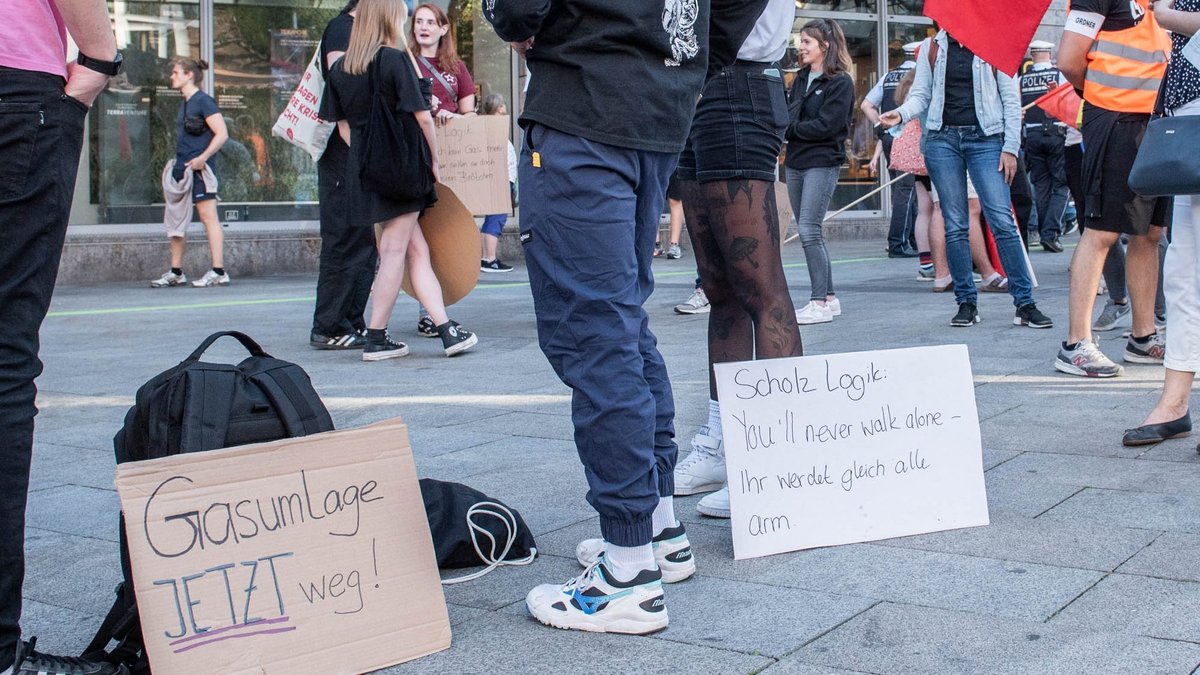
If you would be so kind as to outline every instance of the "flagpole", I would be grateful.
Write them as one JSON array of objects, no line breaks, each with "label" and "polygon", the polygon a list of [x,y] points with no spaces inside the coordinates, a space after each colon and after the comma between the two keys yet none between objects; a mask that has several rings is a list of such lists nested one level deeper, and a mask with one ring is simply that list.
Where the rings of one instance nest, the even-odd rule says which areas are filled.
[{"label": "flagpole", "polygon": [[[886,188],[895,183],[911,175],[911,172],[906,172],[883,184],[834,212],[827,214],[821,223],[827,222],[881,192]],[[783,244],[790,243],[798,238],[800,234],[795,234],[783,240]],[[1023,107],[1022,112],[1028,110],[1036,105],[1036,102]]]}]

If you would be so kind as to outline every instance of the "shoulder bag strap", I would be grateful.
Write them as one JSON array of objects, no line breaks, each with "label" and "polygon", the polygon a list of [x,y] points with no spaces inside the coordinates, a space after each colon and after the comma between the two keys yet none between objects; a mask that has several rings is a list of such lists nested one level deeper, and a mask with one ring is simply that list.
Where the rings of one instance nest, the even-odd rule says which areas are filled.
[{"label": "shoulder bag strap", "polygon": [[[457,95],[455,88],[450,85],[438,69],[422,55],[418,54],[417,57],[424,66],[431,72],[433,77],[453,96]],[[457,98],[454,102],[457,107]]]}]

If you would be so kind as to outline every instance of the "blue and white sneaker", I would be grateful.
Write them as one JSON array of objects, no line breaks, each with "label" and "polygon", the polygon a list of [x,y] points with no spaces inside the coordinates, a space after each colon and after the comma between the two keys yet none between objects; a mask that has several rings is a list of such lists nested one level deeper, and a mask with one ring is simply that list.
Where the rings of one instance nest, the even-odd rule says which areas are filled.
[{"label": "blue and white sneaker", "polygon": [[[673,527],[665,529],[652,540],[652,548],[656,562],[662,574],[662,583],[676,583],[687,579],[694,575],[696,568],[695,561],[685,529],[681,523]],[[578,544],[576,551],[577,560],[585,567],[591,566],[599,560],[606,550],[606,542],[601,538],[585,539]]]},{"label": "blue and white sneaker", "polygon": [[564,585],[548,584],[535,587],[526,598],[527,608],[531,615],[541,623],[558,628],[597,632],[632,634],[649,634],[668,627],[668,616],[662,586],[662,573],[658,570],[644,570],[628,582],[617,581],[609,570],[607,558],[602,555],[600,559]]}]

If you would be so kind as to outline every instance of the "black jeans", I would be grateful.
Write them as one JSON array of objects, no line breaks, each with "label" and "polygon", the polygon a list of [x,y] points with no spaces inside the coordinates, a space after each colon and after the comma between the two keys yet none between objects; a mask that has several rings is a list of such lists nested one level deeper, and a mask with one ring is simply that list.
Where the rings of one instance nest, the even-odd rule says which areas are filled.
[{"label": "black jeans", "polygon": [[41,373],[38,332],[49,306],[61,255],[78,166],[86,106],[63,93],[63,80],[57,76],[0,67],[0,284],[0,411],[0,668],[12,663],[19,637],[24,567],[24,527],[32,449],[36,388],[33,380]]},{"label": "black jeans", "polygon": [[1028,130],[1026,141],[1026,161],[1035,190],[1035,198],[1040,222],[1036,224],[1043,240],[1057,240],[1061,231],[1063,217],[1069,197],[1069,192],[1065,164],[1065,133],[1044,125]]},{"label": "black jeans", "polygon": [[361,216],[362,210],[346,186],[345,174],[349,161],[348,149],[335,131],[326,152],[318,163],[321,249],[312,332],[329,337],[341,336],[365,328],[364,314],[378,260],[372,224]]}]

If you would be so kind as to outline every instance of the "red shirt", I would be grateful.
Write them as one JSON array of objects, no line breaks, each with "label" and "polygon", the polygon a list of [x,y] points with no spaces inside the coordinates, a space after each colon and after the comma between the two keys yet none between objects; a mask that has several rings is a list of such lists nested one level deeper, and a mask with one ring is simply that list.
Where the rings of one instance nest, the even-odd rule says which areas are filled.
[{"label": "red shirt", "polygon": [[439,101],[434,110],[446,110],[456,113],[460,112],[458,108],[458,101],[467,96],[473,96],[475,92],[475,86],[472,78],[464,62],[458,61],[455,72],[446,72],[439,69],[439,73],[450,87],[448,90],[422,61],[427,60],[433,65],[437,66],[436,60],[417,58],[420,76],[433,79],[433,95]]}]

